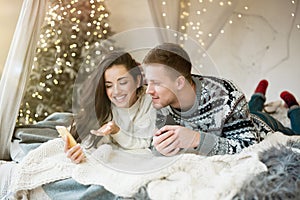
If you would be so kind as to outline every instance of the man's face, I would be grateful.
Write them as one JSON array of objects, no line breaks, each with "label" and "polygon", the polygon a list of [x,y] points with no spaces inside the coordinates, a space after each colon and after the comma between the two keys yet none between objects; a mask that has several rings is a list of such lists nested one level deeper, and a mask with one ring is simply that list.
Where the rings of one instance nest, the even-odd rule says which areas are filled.
[{"label": "man's face", "polygon": [[144,69],[145,73],[145,78],[148,85],[147,88],[146,93],[151,95],[152,97],[153,108],[159,109],[168,106],[177,107],[178,101],[176,95],[176,84],[175,80],[172,79],[171,75],[162,64],[150,64],[146,65]]}]

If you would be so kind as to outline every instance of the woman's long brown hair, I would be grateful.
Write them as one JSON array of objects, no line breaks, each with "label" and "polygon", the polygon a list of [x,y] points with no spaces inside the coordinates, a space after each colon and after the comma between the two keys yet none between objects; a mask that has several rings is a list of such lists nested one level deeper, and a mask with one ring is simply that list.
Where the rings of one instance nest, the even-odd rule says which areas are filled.
[{"label": "woman's long brown hair", "polygon": [[[75,122],[71,128],[71,133],[77,137],[77,141],[85,140],[86,147],[89,148],[95,145],[101,138],[90,134],[90,129],[99,129],[103,125],[112,119],[111,103],[106,93],[105,83],[104,76],[105,71],[110,68],[114,65],[124,65],[135,81],[138,81],[138,75],[142,80],[141,70],[140,72],[139,64],[133,59],[129,53],[120,51],[117,51],[106,54],[99,64],[97,68],[91,75],[83,84],[81,88],[81,92],[79,96],[79,107],[77,112],[74,117]],[[142,88],[142,83],[137,90],[137,94]]]}]

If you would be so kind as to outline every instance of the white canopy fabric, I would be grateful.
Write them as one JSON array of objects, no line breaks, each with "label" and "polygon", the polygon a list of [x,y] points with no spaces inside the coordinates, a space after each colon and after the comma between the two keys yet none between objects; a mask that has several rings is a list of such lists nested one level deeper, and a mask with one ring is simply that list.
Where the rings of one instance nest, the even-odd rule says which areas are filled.
[{"label": "white canopy fabric", "polygon": [[39,31],[44,19],[47,1],[45,0],[24,0],[18,21],[7,59],[5,65],[0,84],[0,159],[5,160],[9,159],[10,142],[12,137],[15,126],[19,108],[21,103],[25,86],[30,74],[37,42],[39,38]]}]

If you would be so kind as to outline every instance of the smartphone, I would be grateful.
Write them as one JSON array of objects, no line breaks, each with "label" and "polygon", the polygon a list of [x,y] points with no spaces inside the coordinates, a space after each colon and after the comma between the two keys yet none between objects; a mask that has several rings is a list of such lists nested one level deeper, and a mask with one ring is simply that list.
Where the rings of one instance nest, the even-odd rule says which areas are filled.
[{"label": "smartphone", "polygon": [[69,131],[65,126],[56,126],[56,128],[60,136],[65,140],[66,137],[68,137],[70,144],[70,146],[71,148],[77,144],[76,140],[74,138]]}]

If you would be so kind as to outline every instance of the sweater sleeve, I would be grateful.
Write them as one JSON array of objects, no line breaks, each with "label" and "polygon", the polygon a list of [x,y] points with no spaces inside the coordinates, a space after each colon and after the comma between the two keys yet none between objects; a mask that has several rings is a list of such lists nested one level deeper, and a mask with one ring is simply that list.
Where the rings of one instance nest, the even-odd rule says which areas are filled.
[{"label": "sweater sleeve", "polygon": [[243,95],[238,101],[229,115],[225,120],[222,129],[218,131],[222,133],[215,134],[200,132],[200,142],[197,148],[198,153],[202,155],[213,155],[232,154],[240,152],[244,148],[249,146],[257,142],[257,132],[253,123],[251,119],[247,102]]}]

